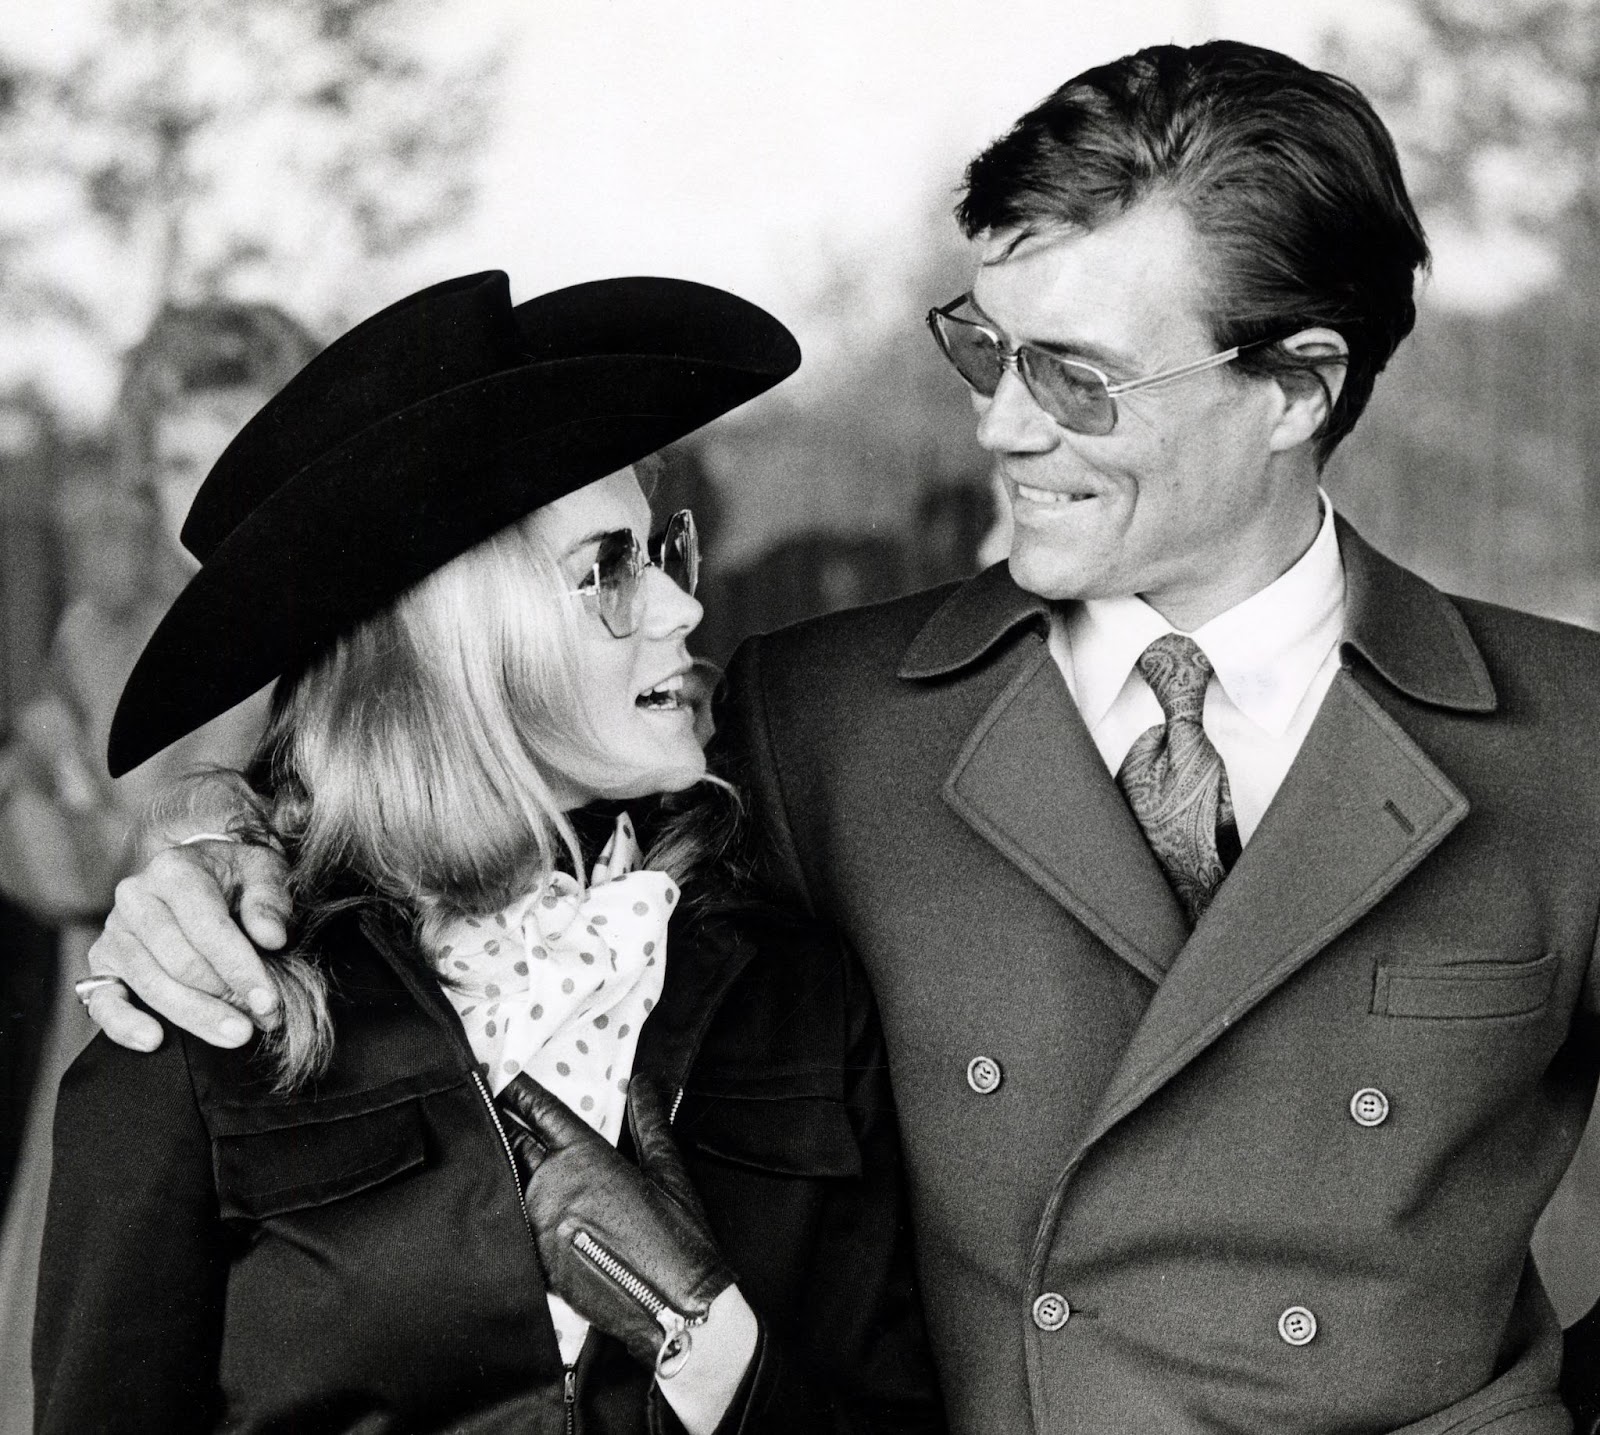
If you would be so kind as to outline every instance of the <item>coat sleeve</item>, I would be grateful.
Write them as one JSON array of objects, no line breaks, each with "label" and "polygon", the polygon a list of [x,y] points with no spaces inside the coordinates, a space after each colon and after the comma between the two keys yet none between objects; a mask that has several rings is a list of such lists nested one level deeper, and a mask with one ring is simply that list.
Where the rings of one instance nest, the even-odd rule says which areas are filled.
[{"label": "coat sleeve", "polygon": [[83,1431],[176,1434],[213,1429],[221,1412],[218,1373],[227,1259],[213,1193],[210,1143],[191,1088],[184,1042],[171,1032],[154,1055],[124,1051],[100,1035],[82,1054],[63,1080],[56,1113],[53,1163],[34,1335],[35,1427],[39,1435],[79,1435]]},{"label": "coat sleeve", "polygon": [[715,702],[716,730],[707,755],[713,770],[733,784],[750,804],[753,846],[765,894],[783,907],[817,915],[790,822],[784,782],[771,738],[762,673],[764,649],[759,637],[746,640],[732,656]]}]

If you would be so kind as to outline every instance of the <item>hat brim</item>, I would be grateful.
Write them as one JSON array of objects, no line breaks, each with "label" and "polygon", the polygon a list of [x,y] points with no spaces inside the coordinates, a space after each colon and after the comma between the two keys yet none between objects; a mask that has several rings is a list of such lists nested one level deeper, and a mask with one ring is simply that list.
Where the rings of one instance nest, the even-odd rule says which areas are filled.
[{"label": "hat brim", "polygon": [[112,777],[121,775],[305,660],[321,646],[460,554],[533,510],[629,465],[757,396],[798,367],[799,352],[792,339],[774,362],[769,353],[759,368],[686,355],[610,354],[530,363],[438,395],[373,426],[295,474],[221,541],[163,618],[128,679],[111,728],[107,756]]}]

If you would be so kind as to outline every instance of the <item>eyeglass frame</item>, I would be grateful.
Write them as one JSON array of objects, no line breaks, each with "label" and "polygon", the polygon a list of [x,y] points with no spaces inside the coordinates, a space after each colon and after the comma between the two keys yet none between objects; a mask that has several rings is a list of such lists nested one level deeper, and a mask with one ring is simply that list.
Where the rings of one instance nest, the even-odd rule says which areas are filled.
[{"label": "eyeglass frame", "polygon": [[[569,596],[587,600],[586,604],[614,639],[626,639],[637,633],[642,619],[643,606],[639,599],[644,573],[654,566],[692,598],[698,587],[700,554],[697,529],[691,508],[683,508],[671,514],[658,537],[651,537],[642,548],[632,529],[622,528],[600,535],[597,541],[602,551],[608,541],[623,538],[628,541],[621,560],[627,565],[624,570],[633,584],[632,598],[628,606],[629,617],[624,631],[618,631],[601,606],[602,561],[598,555],[579,586],[566,590]],[[682,529],[686,546],[685,561],[687,584],[681,583],[666,570],[665,561],[675,525]]]},{"label": "eyeglass frame", "polygon": [[[953,357],[942,333],[942,321],[977,330],[990,340],[1001,363],[1001,378],[1007,370],[1015,372],[1035,402],[1054,422],[1067,431],[1100,438],[1115,432],[1119,411],[1116,400],[1121,395],[1188,377],[1231,363],[1246,351],[1279,341],[1273,337],[1230,347],[1210,356],[1149,375],[1116,383],[1100,368],[1083,360],[1065,358],[1028,342],[1009,348],[999,333],[988,325],[950,312],[973,300],[970,290],[949,303],[929,310],[925,320],[941,353],[973,392],[990,399],[967,376]],[[1022,362],[1024,354],[1037,354],[1040,358],[1063,367],[1085,371],[1098,381],[1110,403],[1110,422],[1104,430],[1080,429],[1055,412],[1048,395],[1038,392]]]}]

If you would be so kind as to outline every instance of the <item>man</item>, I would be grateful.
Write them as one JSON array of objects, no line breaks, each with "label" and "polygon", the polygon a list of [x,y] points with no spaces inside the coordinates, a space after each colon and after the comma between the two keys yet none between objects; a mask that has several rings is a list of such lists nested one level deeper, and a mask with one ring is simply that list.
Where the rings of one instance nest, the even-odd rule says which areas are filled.
[{"label": "man", "polygon": [[[1332,513],[1317,477],[1413,320],[1412,282],[1427,253],[1387,132],[1351,86],[1259,48],[1223,43],[1145,51],[1071,80],[973,163],[959,214],[978,251],[972,293],[929,318],[968,385],[1016,519],[1010,562],[969,581],[750,641],[729,666],[723,756],[753,795],[778,891],[836,924],[866,961],[882,1010],[912,1181],[923,1288],[954,1428],[965,1431],[1567,1431],[1557,1390],[1563,1339],[1527,1252],[1533,1223],[1571,1157],[1594,1094],[1600,853],[1600,637],[1439,593],[1374,552]],[[122,897],[97,961],[202,1033],[237,1014],[172,982],[248,993],[260,981],[195,853],[168,854]],[[108,987],[93,997],[100,1021],[130,1043],[160,1035]],[[266,855],[195,844],[248,879]],[[259,940],[282,937],[248,905],[245,924]]]}]

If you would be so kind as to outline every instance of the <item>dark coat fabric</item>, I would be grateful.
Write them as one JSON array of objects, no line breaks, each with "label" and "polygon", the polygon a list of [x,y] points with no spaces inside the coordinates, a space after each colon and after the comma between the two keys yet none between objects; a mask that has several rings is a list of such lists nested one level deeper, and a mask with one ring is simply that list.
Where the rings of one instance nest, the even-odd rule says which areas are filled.
[{"label": "dark coat fabric", "polygon": [[997,567],[971,581],[749,641],[729,667],[722,753],[751,791],[785,896],[836,926],[863,960],[882,1013],[911,1182],[924,1299],[953,1428],[971,1435],[1121,1435],[1130,1431],[1559,1435],[1570,1427],[1557,1390],[1563,1337],[1527,1252],[1533,1225],[1573,1154],[1595,1093],[1600,828],[1600,635],[1438,593],[1340,527],[1349,608],[1342,667],[1275,801],[1192,934],[1046,650],[1046,606]]},{"label": "dark coat fabric", "polygon": [[[95,1432],[558,1432],[603,1435],[680,1429],[666,1404],[620,1345],[591,1330],[569,1394],[521,1195],[458,1019],[399,927],[371,913],[338,917],[321,944],[335,982],[336,1059],[316,1090],[275,1097],[250,1050],[226,1052],[173,1032],[154,1056],[131,1053],[98,1038],[69,1072],[61,1093],[34,1349],[38,1430],[49,1435]],[[682,1090],[673,1130],[717,1236],[762,1327],[757,1355],[721,1432],[936,1431],[944,1429],[912,1280],[899,1153],[876,1013],[855,964],[813,927],[750,911],[674,923],[664,994],[642,1030],[635,1065]]]}]

